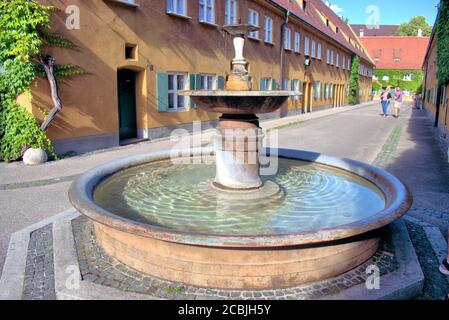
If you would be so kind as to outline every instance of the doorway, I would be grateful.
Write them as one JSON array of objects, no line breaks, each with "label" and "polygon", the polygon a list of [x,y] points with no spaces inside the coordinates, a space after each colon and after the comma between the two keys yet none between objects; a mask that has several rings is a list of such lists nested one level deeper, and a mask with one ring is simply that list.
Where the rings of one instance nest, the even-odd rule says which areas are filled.
[{"label": "doorway", "polygon": [[137,130],[136,107],[136,74],[134,71],[126,69],[122,69],[117,72],[118,95],[119,133],[120,140],[131,139],[137,138]]},{"label": "doorway", "polygon": [[310,83],[304,82],[303,85],[303,91],[302,89],[303,95],[303,113],[305,113],[312,112],[311,108],[312,102],[312,87]]}]

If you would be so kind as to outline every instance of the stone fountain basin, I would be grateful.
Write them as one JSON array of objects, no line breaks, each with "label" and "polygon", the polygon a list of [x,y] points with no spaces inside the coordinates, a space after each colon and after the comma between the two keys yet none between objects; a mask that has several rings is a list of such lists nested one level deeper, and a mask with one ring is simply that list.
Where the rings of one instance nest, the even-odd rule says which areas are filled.
[{"label": "stone fountain basin", "polygon": [[[412,205],[412,196],[406,186],[394,176],[384,171],[360,162],[304,151],[280,149],[278,152],[280,157],[318,163],[348,171],[364,178],[376,185],[382,192],[385,198],[385,206],[384,210],[353,223],[325,229],[278,235],[250,236],[223,236],[183,232],[133,221],[107,211],[97,205],[93,199],[95,188],[105,179],[122,170],[155,161],[170,159],[170,151],[145,154],[131,157],[105,164],[86,173],[74,182],[69,192],[70,201],[76,209],[93,221],[98,244],[110,255],[132,268],[155,277],[201,287],[246,290],[246,289],[259,290],[271,288],[286,288],[309,282],[323,280],[343,273],[356,267],[371,258],[378,249],[380,239],[377,230],[391,223],[405,214]],[[190,149],[191,157],[213,154],[213,148]]]},{"label": "stone fountain basin", "polygon": [[292,91],[248,91],[210,90],[186,90],[177,92],[181,95],[189,96],[198,107],[209,112],[212,112],[226,114],[262,114],[274,112],[280,108],[288,99],[289,97],[296,96],[300,96],[302,92]]}]

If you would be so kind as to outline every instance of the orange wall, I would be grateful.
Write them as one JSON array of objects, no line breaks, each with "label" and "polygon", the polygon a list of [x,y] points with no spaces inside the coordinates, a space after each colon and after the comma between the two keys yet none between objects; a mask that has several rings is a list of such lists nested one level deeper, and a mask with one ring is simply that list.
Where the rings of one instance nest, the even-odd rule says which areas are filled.
[{"label": "orange wall", "polygon": [[[216,0],[216,26],[198,23],[198,5],[196,1],[188,1],[187,15],[192,19],[176,17],[166,14],[166,1],[135,1],[141,5],[137,10],[116,4],[111,1],[75,0],[40,0],[46,4],[51,4],[63,9],[65,5],[78,5],[81,15],[81,30],[69,30],[65,28],[66,15],[63,10],[55,15],[53,22],[53,31],[61,33],[76,44],[76,50],[49,49],[45,50],[56,57],[57,63],[70,63],[80,65],[89,74],[60,81],[60,94],[65,107],[49,130],[50,138],[56,140],[94,135],[118,133],[117,70],[121,68],[129,68],[138,72],[137,88],[137,124],[140,129],[155,128],[193,122],[197,120],[203,121],[216,119],[217,115],[195,109],[182,112],[158,112],[156,104],[156,76],[158,72],[204,73],[222,75],[229,73],[230,63],[234,53],[231,38],[217,27],[224,24],[224,0]],[[291,20],[289,26],[292,31],[292,47],[294,43],[294,31],[301,32],[301,54],[285,50],[285,79],[296,79],[313,84],[316,79],[323,83],[332,83],[341,86],[340,104],[346,104],[347,98],[344,92],[349,80],[349,71],[326,65],[326,50],[328,46],[348,58],[352,54],[346,49],[337,47],[331,41],[297,20]],[[281,73],[280,62],[281,25],[284,20],[282,12],[263,1],[241,1],[238,8],[241,21],[246,23],[248,6],[258,11],[261,41],[247,40],[245,54],[250,64],[250,72],[256,89],[261,77],[271,77],[280,82]],[[41,79],[34,84],[32,89],[33,95],[32,108],[37,117],[41,117],[38,107],[51,107],[47,82]],[[306,35],[322,43],[321,61],[314,58],[308,71],[304,67],[304,39]],[[273,17],[274,45],[266,44],[263,40],[264,15]],[[125,60],[125,44],[137,44],[138,55],[136,60]],[[284,105],[283,110],[302,109],[301,99]],[[331,99],[313,99],[314,108],[331,105]]]}]

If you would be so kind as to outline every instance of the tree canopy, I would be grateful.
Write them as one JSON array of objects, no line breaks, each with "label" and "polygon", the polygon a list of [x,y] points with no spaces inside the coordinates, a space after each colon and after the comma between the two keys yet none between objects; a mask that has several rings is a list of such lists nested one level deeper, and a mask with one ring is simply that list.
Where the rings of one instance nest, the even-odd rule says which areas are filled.
[{"label": "tree canopy", "polygon": [[418,30],[421,29],[422,31],[422,35],[425,36],[430,36],[432,31],[432,26],[428,24],[425,17],[423,16],[415,16],[408,22],[401,24],[398,29],[396,33],[397,36],[417,36],[418,34]]}]

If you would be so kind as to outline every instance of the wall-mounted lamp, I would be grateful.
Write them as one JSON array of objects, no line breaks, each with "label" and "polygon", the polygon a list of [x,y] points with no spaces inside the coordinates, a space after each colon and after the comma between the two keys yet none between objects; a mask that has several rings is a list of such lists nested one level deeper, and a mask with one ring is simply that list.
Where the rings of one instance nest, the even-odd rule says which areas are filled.
[{"label": "wall-mounted lamp", "polygon": [[311,65],[311,59],[310,58],[306,58],[304,62],[304,64],[307,68],[308,67]]}]

